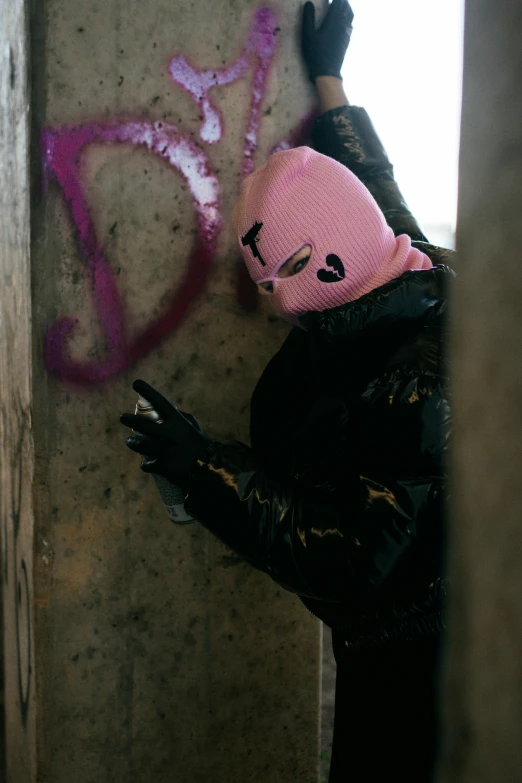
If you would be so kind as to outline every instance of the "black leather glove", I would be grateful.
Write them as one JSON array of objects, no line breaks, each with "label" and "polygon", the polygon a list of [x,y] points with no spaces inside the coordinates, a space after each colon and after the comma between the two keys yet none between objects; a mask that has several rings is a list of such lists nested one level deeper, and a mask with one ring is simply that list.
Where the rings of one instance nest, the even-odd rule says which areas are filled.
[{"label": "black leather glove", "polygon": [[138,433],[127,438],[126,443],[130,449],[147,457],[141,464],[141,469],[145,472],[163,476],[176,484],[181,484],[198,459],[205,460],[212,442],[201,429],[193,416],[181,412],[152,387],[142,380],[136,380],[132,387],[136,392],[150,402],[161,418],[161,423],[151,421],[143,416],[123,413],[120,417],[121,423]]},{"label": "black leather glove", "polygon": [[348,0],[334,0],[329,7],[322,25],[317,30],[315,23],[315,5],[311,2],[306,2],[303,11],[302,38],[302,54],[308,70],[310,80],[314,83],[317,76],[333,76],[341,79],[341,69],[350,40],[354,15]]}]

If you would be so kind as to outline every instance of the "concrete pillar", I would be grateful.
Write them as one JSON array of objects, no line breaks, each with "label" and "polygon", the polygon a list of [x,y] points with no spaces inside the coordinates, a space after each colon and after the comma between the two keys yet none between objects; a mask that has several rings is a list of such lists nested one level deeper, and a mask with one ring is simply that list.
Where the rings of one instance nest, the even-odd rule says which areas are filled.
[{"label": "concrete pillar", "polygon": [[25,8],[22,2],[11,3],[2,1],[0,7],[0,191],[0,473],[0,500],[1,506],[4,681],[4,697],[6,745],[11,781],[32,781],[36,779],[35,667],[34,644],[35,595],[33,573],[33,547],[36,540],[34,522],[33,481],[35,466],[35,453],[32,426],[33,384],[31,275],[30,254],[30,165],[28,154],[30,133],[27,37]]},{"label": "concrete pillar", "polygon": [[453,332],[452,361],[455,424],[453,453],[450,564],[455,592],[446,669],[445,715],[446,747],[439,780],[445,783],[506,783],[520,779],[522,766],[522,495],[520,491],[522,458],[522,223],[519,215],[522,202],[522,147],[520,140],[522,105],[520,78],[522,71],[522,6],[513,0],[467,2],[466,19],[464,83],[457,248],[459,252],[458,277],[453,304]]},{"label": "concrete pillar", "polygon": [[118,413],[134,409],[133,379],[142,376],[199,419],[212,437],[248,439],[248,401],[256,380],[288,330],[262,307],[253,310],[252,292],[240,278],[229,222],[241,178],[297,127],[310,108],[311,96],[301,67],[296,34],[301,1],[279,0],[267,7],[253,0],[177,0],[48,0],[45,4],[0,0],[1,105],[0,228],[1,319],[0,334],[2,529],[8,782],[109,783],[116,781],[312,783],[318,774],[320,625],[295,598],[240,561],[198,525],[175,527],[166,517],[150,477],[140,472],[138,458],[126,450]]}]

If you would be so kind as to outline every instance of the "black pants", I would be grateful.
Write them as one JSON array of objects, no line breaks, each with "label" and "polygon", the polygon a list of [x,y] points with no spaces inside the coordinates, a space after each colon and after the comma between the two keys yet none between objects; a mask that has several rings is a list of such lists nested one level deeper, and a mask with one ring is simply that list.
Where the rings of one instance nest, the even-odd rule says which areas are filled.
[{"label": "black pants", "polygon": [[440,637],[430,637],[410,642],[390,642],[373,649],[337,656],[336,699],[332,759],[329,783],[380,783],[384,781],[403,783],[432,783],[437,751],[438,727],[439,655]]}]

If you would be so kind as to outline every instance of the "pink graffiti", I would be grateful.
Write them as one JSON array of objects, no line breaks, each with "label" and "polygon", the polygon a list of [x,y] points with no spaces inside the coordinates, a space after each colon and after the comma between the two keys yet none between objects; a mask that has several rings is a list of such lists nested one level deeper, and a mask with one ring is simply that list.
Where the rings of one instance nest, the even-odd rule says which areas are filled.
[{"label": "pink graffiti", "polygon": [[[93,295],[106,343],[106,356],[100,361],[75,361],[67,355],[67,345],[74,333],[77,320],[72,317],[61,317],[50,326],[46,336],[45,351],[47,368],[65,382],[85,386],[100,385],[148,353],[181,324],[194,302],[203,292],[215,264],[217,243],[222,224],[220,207],[221,189],[208,158],[202,150],[175,126],[160,122],[132,121],[126,118],[75,126],[68,126],[44,130],[41,137],[45,184],[52,180],[62,189],[78,234],[80,250],[85,258],[91,276]],[[184,275],[166,310],[135,337],[128,338],[128,320],[114,274],[106,258],[91,218],[80,175],[81,160],[87,148],[95,144],[126,144],[145,147],[181,175],[189,186],[198,220],[197,238]],[[276,16],[271,9],[262,6],[254,15],[245,46],[236,62],[222,70],[197,70],[182,54],[170,59],[169,70],[174,81],[185,89],[202,108],[204,120],[199,132],[204,141],[214,144],[222,139],[223,121],[220,113],[210,100],[209,92],[213,87],[227,85],[243,76],[252,63],[254,71],[241,174],[246,177],[254,168],[254,156],[257,146],[262,102],[265,94],[269,70],[275,54],[278,28]],[[255,309],[258,301],[257,290],[248,276],[244,263],[236,264],[236,291],[239,303],[246,311]],[[291,136],[274,147],[273,152],[306,142],[316,111],[306,115]]]},{"label": "pink graffiti", "polygon": [[[66,355],[66,342],[73,336],[76,320],[71,317],[60,318],[49,328],[46,338],[46,363],[49,370],[57,374],[62,380],[81,385],[99,384],[146,354],[180,324],[188,312],[191,304],[203,291],[215,260],[217,239],[221,228],[220,199],[220,186],[204,153],[174,126],[161,123],[113,121],[43,131],[41,139],[45,182],[55,179],[63,191],[78,231],[80,250],[85,257],[92,279],[94,297],[107,345],[107,357],[99,362],[80,362],[72,360]],[[108,144],[115,143],[142,145],[161,158],[184,178],[190,187],[198,219],[198,238],[184,276],[167,309],[132,340],[128,343],[124,307],[112,272],[97,237],[80,179],[80,159],[87,146],[98,143]]]},{"label": "pink graffiti", "polygon": [[255,60],[249,117],[246,133],[242,174],[246,177],[254,168],[253,157],[257,147],[257,141],[260,122],[260,109],[265,93],[268,74],[276,50],[278,26],[276,14],[269,7],[262,7],[256,11],[248,34],[247,41],[238,59],[225,69],[214,69],[200,70],[193,66],[182,54],[172,58],[169,65],[169,71],[173,80],[190,94],[201,107],[203,114],[203,122],[200,129],[200,136],[206,143],[215,144],[221,140],[223,133],[223,120],[221,114],[209,97],[209,93],[212,88],[230,84],[243,76],[248,70],[251,58]]}]

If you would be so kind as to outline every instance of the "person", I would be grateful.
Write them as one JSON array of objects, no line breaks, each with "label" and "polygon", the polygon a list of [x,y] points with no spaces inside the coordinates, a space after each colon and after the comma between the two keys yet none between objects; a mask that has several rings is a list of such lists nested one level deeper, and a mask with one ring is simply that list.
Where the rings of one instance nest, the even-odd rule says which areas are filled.
[{"label": "person", "polygon": [[162,418],[161,426],[124,413],[121,422],[135,431],[126,444],[145,457],[140,467],[184,487],[186,511],[240,556],[300,598],[304,605],[330,628],[337,669],[334,730],[330,782],[391,780],[422,783],[433,778],[438,743],[437,680],[440,643],[448,600],[448,584],[444,574],[444,506],[447,482],[445,461],[451,422],[445,358],[447,300],[452,278],[452,251],[431,245],[410,212],[393,177],[393,169],[365,110],[348,104],[340,73],[352,30],[353,12],[347,0],[332,0],[322,26],[316,27],[313,3],[304,6],[302,49],[308,72],[317,89],[321,110],[314,128],[314,146],[278,152],[244,181],[232,220],[239,248],[252,278],[280,315],[295,326],[258,381],[251,400],[251,446],[209,440],[194,418],[183,414],[147,383],[137,380],[132,388],[152,403]]}]

